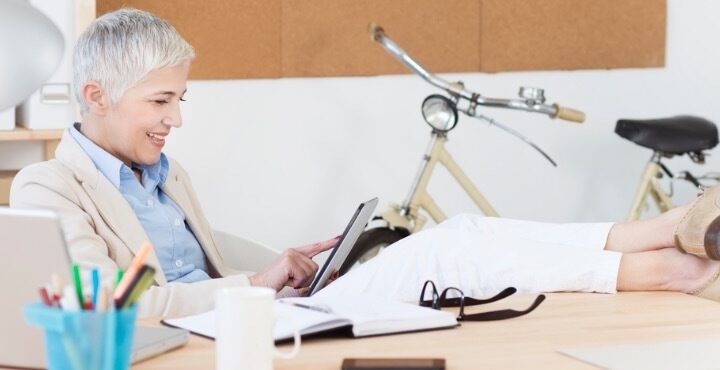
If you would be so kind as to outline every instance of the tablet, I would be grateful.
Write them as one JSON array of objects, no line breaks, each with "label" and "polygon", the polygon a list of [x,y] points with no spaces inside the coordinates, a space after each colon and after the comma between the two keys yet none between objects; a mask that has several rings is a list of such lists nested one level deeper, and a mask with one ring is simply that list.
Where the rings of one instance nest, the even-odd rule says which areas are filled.
[{"label": "tablet", "polygon": [[332,250],[330,255],[315,277],[309,288],[308,295],[313,295],[324,287],[333,273],[339,271],[363,230],[364,230],[378,203],[378,198],[374,198],[365,202],[361,203],[341,236],[337,244]]}]

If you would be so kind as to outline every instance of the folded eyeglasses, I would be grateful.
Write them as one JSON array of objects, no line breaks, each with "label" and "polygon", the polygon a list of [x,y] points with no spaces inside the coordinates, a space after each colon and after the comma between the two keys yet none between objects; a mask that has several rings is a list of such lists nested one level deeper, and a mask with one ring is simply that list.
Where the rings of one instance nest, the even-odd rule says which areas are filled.
[{"label": "folded eyeglasses", "polygon": [[[498,301],[507,297],[515,293],[517,289],[513,287],[508,287],[493,297],[485,299],[478,299],[470,297],[466,297],[460,289],[453,287],[446,288],[439,294],[434,282],[428,279],[424,284],[419,299],[419,305],[425,307],[430,307],[438,310],[444,307],[459,307],[460,309],[457,319],[459,321],[491,321],[509,319],[525,315],[536,309],[545,299],[545,295],[541,294],[537,297],[530,307],[522,311],[507,309],[466,315],[464,312],[465,307],[490,303]],[[431,287],[432,299],[425,300],[427,287]],[[447,298],[448,293],[456,293],[458,297]]]}]

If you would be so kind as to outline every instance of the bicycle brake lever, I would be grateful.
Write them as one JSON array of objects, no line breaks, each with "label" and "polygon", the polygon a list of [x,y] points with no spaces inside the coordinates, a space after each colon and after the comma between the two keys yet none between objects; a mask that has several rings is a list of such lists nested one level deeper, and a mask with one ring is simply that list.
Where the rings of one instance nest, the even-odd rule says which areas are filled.
[{"label": "bicycle brake lever", "polygon": [[469,112],[463,112],[474,118],[485,121],[492,125],[496,126],[501,129],[510,134],[523,141],[534,149],[539,153],[546,159],[555,167],[557,167],[556,162],[545,152],[538,146],[531,141],[525,136],[513,129],[498,122],[492,118],[485,116],[481,114],[476,114],[470,115]]}]

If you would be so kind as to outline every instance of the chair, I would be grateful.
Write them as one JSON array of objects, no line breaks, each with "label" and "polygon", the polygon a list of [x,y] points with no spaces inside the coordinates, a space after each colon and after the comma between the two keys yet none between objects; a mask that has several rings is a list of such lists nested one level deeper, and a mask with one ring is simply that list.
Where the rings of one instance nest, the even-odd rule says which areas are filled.
[{"label": "chair", "polygon": [[252,240],[241,237],[217,230],[212,230],[216,243],[219,252],[228,267],[241,271],[260,271],[270,265],[273,260],[279,256],[280,252],[272,248]]}]

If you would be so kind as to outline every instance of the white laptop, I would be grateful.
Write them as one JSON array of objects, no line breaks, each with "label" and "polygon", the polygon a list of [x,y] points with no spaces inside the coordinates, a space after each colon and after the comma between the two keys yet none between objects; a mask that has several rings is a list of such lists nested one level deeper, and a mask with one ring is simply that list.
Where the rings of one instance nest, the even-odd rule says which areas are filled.
[{"label": "white laptop", "polygon": [[[2,261],[0,265],[0,292],[2,292],[2,303],[0,307],[0,367],[46,368],[45,344],[42,329],[27,325],[22,317],[21,308],[24,304],[39,301],[38,288],[50,282],[50,273],[58,273],[65,283],[69,282],[70,261],[60,223],[56,215],[50,211],[34,210],[20,210],[0,207],[0,254]],[[187,331],[164,327],[136,327],[133,346],[132,361],[136,362],[178,347],[187,343],[189,336]]]}]

